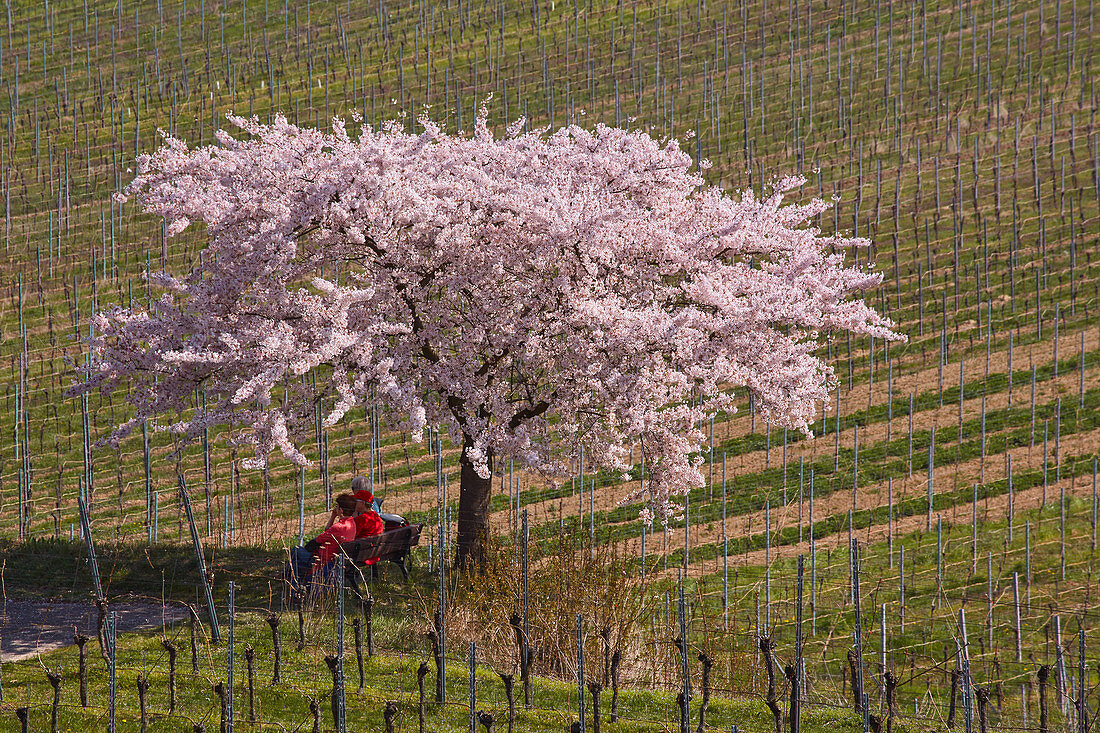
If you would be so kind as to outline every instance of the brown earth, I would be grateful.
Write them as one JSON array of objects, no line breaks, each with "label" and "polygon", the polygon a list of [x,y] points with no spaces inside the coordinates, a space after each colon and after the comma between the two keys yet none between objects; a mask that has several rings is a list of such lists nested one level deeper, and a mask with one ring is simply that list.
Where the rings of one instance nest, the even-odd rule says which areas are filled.
[{"label": "brown earth", "polygon": [[[880,365],[874,381],[841,395],[840,406],[842,415],[867,408],[867,392],[873,389],[874,402],[886,401],[888,394],[886,377]],[[906,375],[895,375],[892,388],[896,398],[912,392],[921,393],[938,388],[941,372],[936,365]],[[1044,365],[1053,359],[1054,346],[1052,340],[1013,349],[1013,369],[1018,370],[1029,364]],[[741,471],[757,471],[782,458],[782,431],[774,431],[772,451],[760,451],[744,456],[744,463],[735,469]],[[436,491],[434,486],[410,490],[407,483],[396,481],[390,487],[399,491],[406,507],[424,508],[435,505]],[[932,411],[928,410],[914,414],[914,429],[926,429],[932,425],[949,424],[958,417],[958,404],[951,403]],[[715,425],[714,439],[716,443],[751,433],[751,418],[744,412],[731,419]],[[533,472],[516,470],[519,493],[530,491],[549,484],[547,479]],[[1059,359],[1078,352],[1081,330],[1067,334],[1060,334],[1058,341]],[[618,505],[621,492],[604,490],[596,493],[596,510],[606,511]],[[788,458],[815,455],[821,440],[788,445]],[[994,374],[1007,371],[1008,355],[1007,349],[990,354],[989,373]],[[964,380],[974,379],[986,377],[984,355],[979,362],[970,361],[964,367]],[[943,388],[948,389],[958,385],[958,361],[943,366]],[[548,511],[556,514],[559,499],[525,505],[533,516]],[[860,428],[861,436],[872,441],[885,439],[885,427],[880,434],[871,432],[888,423],[882,422]],[[963,410],[964,419],[980,414],[981,398],[964,401]],[[1030,398],[1030,384],[1013,386],[1013,405]],[[1077,381],[1074,373],[1059,377],[1058,385],[1063,391],[1076,392]],[[1009,405],[1007,392],[987,397],[987,410]],[[1050,380],[1037,382],[1036,401],[1054,394]],[[491,520],[496,527],[508,527],[508,510],[494,513]],[[907,417],[901,416],[891,422],[890,434],[909,428]],[[852,429],[841,431],[841,445],[851,445]],[[420,480],[432,474],[426,472],[414,474],[414,479]],[[449,457],[458,454],[456,449],[443,451]],[[829,415],[835,416],[835,403],[831,403]],[[765,430],[764,424],[758,421],[757,431]],[[830,432],[827,442],[835,440]]]},{"label": "brown earth", "polygon": [[[759,472],[770,466],[773,461],[778,465],[782,460],[782,442],[778,447],[774,447],[769,451],[756,451],[738,456],[727,462],[727,477]],[[860,444],[867,446],[907,434],[909,429],[908,414],[900,414],[891,421],[882,421],[858,428]],[[1050,403],[1063,394],[1070,395],[1065,406],[1074,405],[1079,377],[1075,372],[1036,384],[1036,404]],[[809,461],[834,453],[836,439],[835,432],[811,440],[788,444],[787,451],[788,464],[796,463],[800,457]],[[934,409],[913,413],[913,430],[921,430],[958,424],[959,407],[957,401]],[[622,491],[610,490],[596,491],[595,507],[597,511],[606,511],[618,506]],[[529,514],[536,517],[545,513],[556,514],[560,499],[526,504]],[[982,397],[963,401],[962,420],[967,421],[981,416]],[[1008,392],[1003,392],[985,397],[986,413],[1008,407]],[[508,528],[510,515],[506,510],[492,514],[492,521],[497,528]],[[850,428],[840,432],[840,445],[845,448],[852,447],[856,429]],[[573,516],[578,505],[576,498],[565,498],[566,516]],[[1092,369],[1086,371],[1086,383],[1094,381],[1100,370]],[[721,481],[721,461],[715,464],[715,481]],[[591,507],[587,495],[584,504],[585,514]],[[1019,405],[1021,400],[1018,394],[1012,403]],[[1030,402],[1030,384],[1025,398]],[[997,456],[986,457],[986,465]]]},{"label": "brown earth", "polygon": [[[934,490],[953,490],[980,478],[982,459],[975,459],[957,464],[951,464],[935,471]],[[852,491],[841,489],[814,501],[814,516],[816,520],[852,510]],[[751,513],[728,517],[725,523],[726,536],[740,536],[764,531],[765,511],[761,509]],[[893,487],[895,502],[926,494],[928,472],[914,472],[912,476],[894,480]],[[857,509],[886,504],[889,486],[883,482],[859,488],[857,495]],[[1010,450],[1014,471],[1041,468],[1043,451],[1021,447]],[[772,509],[770,520],[773,533],[797,524],[799,508],[796,501],[785,506]],[[721,540],[723,523],[719,521],[691,528],[692,545],[712,544]],[[1100,445],[1100,429],[1075,437],[1075,443],[1064,446],[1063,453],[1070,455],[1088,454],[1086,447]],[[1007,462],[1002,454],[986,459],[986,481],[1005,478]],[[637,554],[641,553],[641,538],[631,538],[621,542],[618,549]],[[668,545],[672,548],[683,547],[683,528],[668,530]],[[965,504],[960,504],[950,509],[951,521],[964,520],[970,516]],[[903,518],[915,523],[914,529],[927,525],[927,517],[922,515]],[[804,517],[808,522],[808,502],[804,507]],[[1054,473],[1052,467],[1050,471],[1052,486]],[[823,542],[828,538],[818,538],[818,543]],[[1022,496],[1025,492],[1017,492],[1016,497]],[[1007,494],[1003,500],[1007,507]]]},{"label": "brown earth", "polygon": [[[1014,492],[1013,503],[1015,512],[1041,507],[1057,500],[1063,487],[1067,497],[1090,497],[1092,490],[1091,481],[1085,481],[1077,477],[1049,483],[1044,497],[1044,487],[1036,487],[1024,491]],[[1007,516],[1008,496],[1004,495],[979,500],[978,512],[980,516],[1003,518]],[[927,529],[927,518],[923,514],[898,518],[894,523],[894,538]],[[945,526],[969,523],[975,505],[970,502],[952,507],[947,513],[937,513]],[[771,561],[792,558],[810,553],[810,544],[808,540],[800,543],[784,545],[772,548],[770,552]],[[863,544],[886,542],[889,534],[889,525],[881,524],[858,530],[855,536]],[[847,533],[838,533],[825,537],[814,539],[816,551],[835,549],[847,545]],[[762,565],[766,563],[765,550],[755,550],[729,557],[740,565]],[[714,571],[713,560],[700,563],[692,563],[689,567],[690,574],[704,574]]]}]

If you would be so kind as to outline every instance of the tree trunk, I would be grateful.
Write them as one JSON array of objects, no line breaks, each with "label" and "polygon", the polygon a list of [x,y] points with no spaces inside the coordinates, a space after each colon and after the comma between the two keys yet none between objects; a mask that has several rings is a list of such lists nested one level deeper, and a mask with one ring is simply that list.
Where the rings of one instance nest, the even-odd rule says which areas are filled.
[{"label": "tree trunk", "polygon": [[492,453],[488,457],[490,477],[482,479],[476,472],[472,463],[467,456],[467,449],[473,445],[469,437],[464,436],[463,451],[460,461],[461,473],[456,542],[455,568],[459,570],[474,570],[482,567],[487,558],[489,531],[489,510],[492,482],[491,474],[493,463]]},{"label": "tree trunk", "polygon": [[900,681],[891,671],[887,671],[884,675],[887,710],[887,733],[893,733],[897,701],[897,689]]},{"label": "tree trunk", "polygon": [[988,718],[988,705],[990,698],[990,694],[988,688],[975,688],[975,694],[978,708],[979,728],[980,733],[989,733]]}]

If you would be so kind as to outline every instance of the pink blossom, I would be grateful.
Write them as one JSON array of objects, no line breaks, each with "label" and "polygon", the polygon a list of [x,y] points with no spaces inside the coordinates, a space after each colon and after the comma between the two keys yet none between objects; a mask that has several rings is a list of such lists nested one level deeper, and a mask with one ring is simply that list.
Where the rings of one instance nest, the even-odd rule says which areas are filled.
[{"label": "pink blossom", "polygon": [[[280,115],[271,125],[230,115],[242,138],[220,133],[218,146],[193,149],[166,134],[164,146],[142,160],[123,197],[167,221],[170,235],[202,221],[209,241],[200,266],[184,276],[150,275],[166,291],[150,312],[115,309],[96,316],[89,375],[73,392],[126,386],[136,413],[113,436],[118,440],[144,419],[167,413],[185,414],[176,427],[190,437],[215,424],[229,426],[229,438],[256,451],[248,465],[261,466],[273,450],[302,466],[319,399],[330,427],[356,406],[375,400],[414,435],[435,424],[468,446],[467,455],[482,476],[500,455],[550,475],[564,473],[583,445],[587,467],[629,472],[629,444],[639,440],[646,462],[646,485],[629,487],[623,501],[644,500],[643,520],[677,513],[670,499],[702,483],[699,424],[749,391],[766,421],[805,432],[836,379],[817,353],[822,334],[839,331],[898,340],[893,324],[854,296],[882,281],[871,268],[844,266],[842,251],[867,241],[823,234],[808,223],[830,205],[820,200],[785,206],[782,199],[805,182],[798,176],[783,177],[764,198],[707,186],[674,140],[662,146],[647,133],[600,126],[523,133],[520,119],[498,140],[488,128],[484,105],[470,137],[451,136],[425,117],[418,135],[391,124],[350,134],[339,119],[330,133],[294,126]],[[188,412],[196,388],[206,390],[206,412]]]}]

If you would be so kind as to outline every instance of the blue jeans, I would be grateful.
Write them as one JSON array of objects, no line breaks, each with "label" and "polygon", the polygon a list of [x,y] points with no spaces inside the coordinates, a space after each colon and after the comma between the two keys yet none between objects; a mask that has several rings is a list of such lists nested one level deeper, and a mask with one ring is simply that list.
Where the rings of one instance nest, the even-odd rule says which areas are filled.
[{"label": "blue jeans", "polygon": [[290,554],[290,560],[288,564],[288,574],[293,590],[298,593],[304,592],[309,588],[312,572],[313,555],[303,547],[299,546],[291,549]]},{"label": "blue jeans", "polygon": [[320,567],[313,573],[311,586],[314,593],[321,593],[335,588],[338,580],[337,575],[335,558],[331,561]]}]

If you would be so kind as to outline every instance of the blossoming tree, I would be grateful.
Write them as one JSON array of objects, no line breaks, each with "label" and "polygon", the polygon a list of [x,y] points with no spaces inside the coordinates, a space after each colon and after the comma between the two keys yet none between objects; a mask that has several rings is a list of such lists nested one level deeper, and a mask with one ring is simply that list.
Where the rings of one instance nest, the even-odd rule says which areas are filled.
[{"label": "blossoming tree", "polygon": [[[896,340],[892,324],[852,295],[879,284],[881,275],[843,264],[844,250],[867,241],[823,234],[806,224],[829,204],[780,205],[782,196],[805,182],[796,176],[780,180],[766,199],[707,186],[675,141],[662,145],[645,133],[605,127],[526,131],[521,120],[499,138],[489,132],[483,107],[472,137],[449,135],[422,117],[418,135],[389,124],[349,134],[338,119],[332,133],[229,116],[245,139],[219,132],[217,145],[193,150],[170,136],[156,153],[144,157],[124,197],[167,220],[170,236],[202,221],[208,243],[198,266],[184,277],[152,275],[164,292],[149,311],[118,308],[95,315],[89,376],[75,391],[128,387],[134,415],[112,434],[118,441],[145,419],[170,412],[180,419],[168,428],[193,437],[212,425],[225,425],[230,439],[255,449],[248,465],[261,466],[276,449],[296,465],[309,463],[298,447],[312,426],[318,400],[328,427],[368,398],[383,404],[396,425],[418,437],[428,425],[442,425],[462,450],[456,564],[469,567],[485,556],[492,465],[504,455],[531,469],[562,476],[580,449],[591,467],[627,472],[631,445],[639,445],[647,467],[644,486],[634,484],[622,501],[644,500],[643,519],[676,511],[672,498],[703,482],[698,454],[705,416],[732,409],[739,387],[751,393],[765,421],[805,431],[836,379],[815,351],[826,331],[845,331]],[[188,412],[197,388],[205,390],[205,409]]]}]

